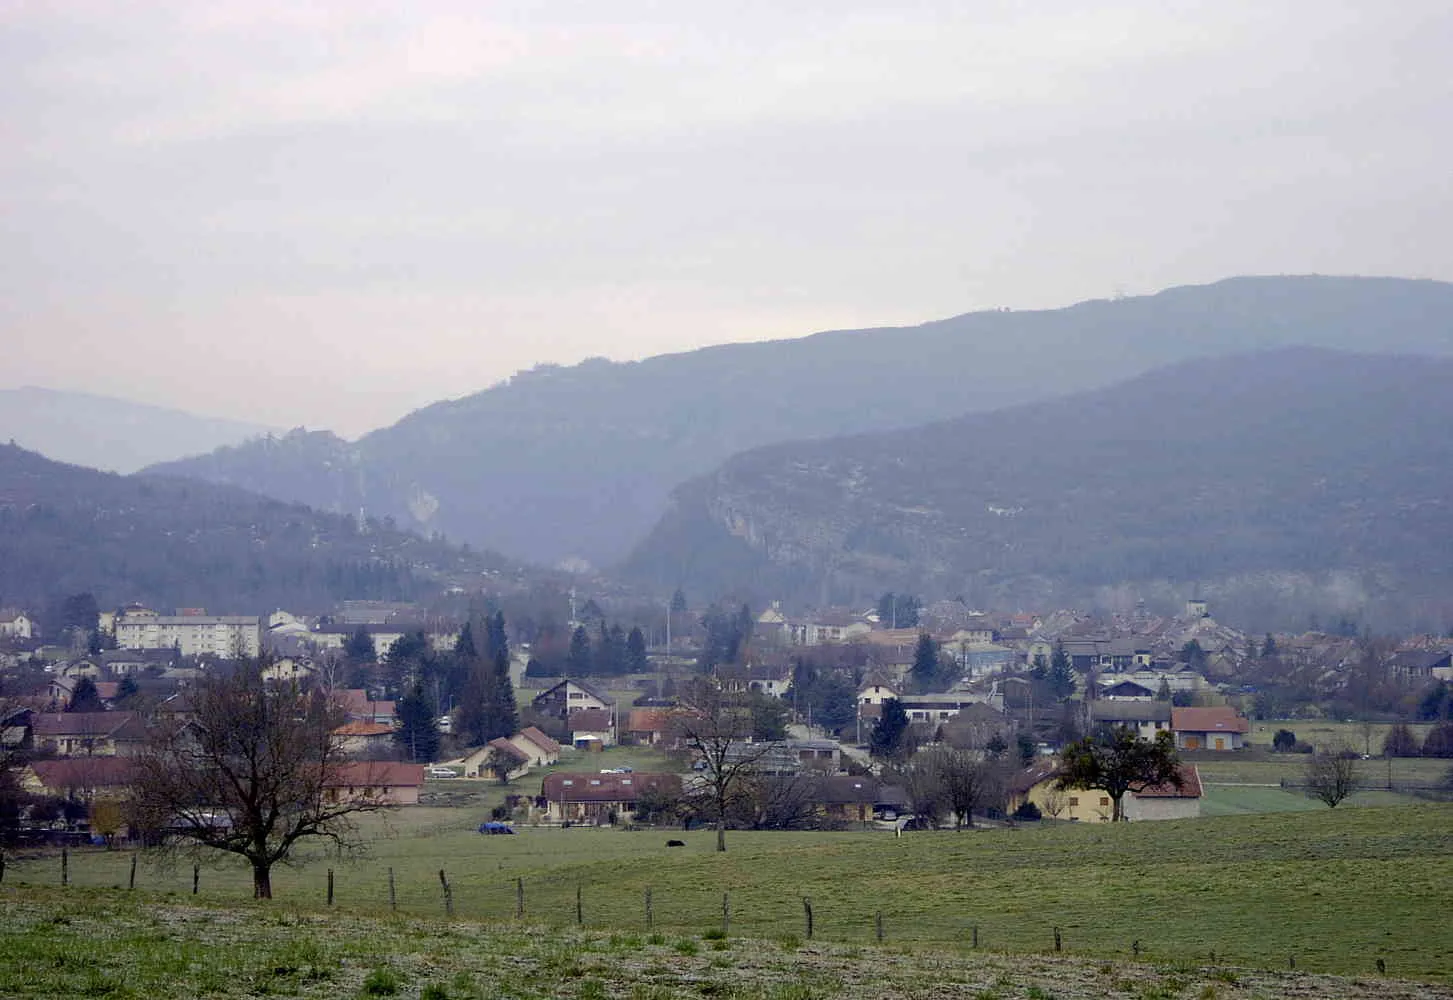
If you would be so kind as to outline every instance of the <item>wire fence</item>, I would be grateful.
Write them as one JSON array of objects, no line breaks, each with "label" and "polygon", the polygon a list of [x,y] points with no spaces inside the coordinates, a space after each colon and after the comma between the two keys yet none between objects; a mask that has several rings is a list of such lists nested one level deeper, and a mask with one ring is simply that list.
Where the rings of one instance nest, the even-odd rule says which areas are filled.
[{"label": "wire fence", "polygon": [[[428,874],[372,863],[319,859],[301,868],[275,869],[273,880],[278,903],[294,908],[496,923],[513,921],[558,928],[572,927],[627,934],[684,934],[860,943],[944,945],[1012,951],[1068,951],[1075,942],[1068,930],[1038,917],[980,920],[963,913],[906,911],[866,885],[850,886],[820,894],[799,894],[779,885],[641,885],[547,873],[490,878],[476,871],[431,870]],[[210,905],[233,905],[251,898],[251,872],[238,865],[213,866],[175,859],[159,862],[139,850],[89,847],[13,855],[0,871],[0,885],[120,889]],[[1140,941],[1121,941],[1126,954],[1140,954]]]}]

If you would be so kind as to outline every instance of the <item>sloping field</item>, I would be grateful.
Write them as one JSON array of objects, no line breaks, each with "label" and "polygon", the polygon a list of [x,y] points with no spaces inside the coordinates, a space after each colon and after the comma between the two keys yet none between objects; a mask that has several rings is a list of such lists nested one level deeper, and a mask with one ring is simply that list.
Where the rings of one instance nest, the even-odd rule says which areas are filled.
[{"label": "sloping field", "polygon": [[1344,1000],[1453,997],[1444,987],[1373,976],[1356,978],[1240,969],[1226,963],[1183,964],[1111,961],[1050,955],[961,954],[810,943],[789,936],[770,941],[677,934],[555,930],[528,925],[479,924],[353,914],[307,914],[245,902],[229,908],[186,906],[112,890],[5,889],[0,895],[0,994],[9,998],[103,996],[123,1000],[175,997],[302,996],[306,997],[537,998],[672,1000],[685,997],[778,1000],[829,1000],[867,998],[1033,998],[1037,1000],[1108,997],[1142,1000],[1235,1000],[1284,996]]},{"label": "sloping field", "polygon": [[[875,944],[880,917],[887,944],[969,950],[977,932],[980,948],[1030,953],[1052,950],[1057,927],[1064,955],[1130,958],[1179,963],[1226,962],[1245,967],[1368,975],[1381,959],[1390,975],[1444,983],[1453,982],[1453,927],[1445,918],[1453,872],[1453,805],[1211,817],[1191,821],[1100,826],[1026,824],[1016,829],[927,833],[729,833],[727,854],[712,852],[710,832],[523,829],[515,836],[483,837],[473,831],[479,816],[448,809],[416,809],[373,819],[371,856],[351,861],[317,855],[307,867],[276,872],[277,911],[324,910],[329,869],[335,873],[334,913],[390,914],[389,870],[398,914],[444,918],[446,898],[438,872],[445,871],[453,917],[463,920],[514,921],[522,901],[526,922],[625,932],[699,933],[727,925],[732,936],[807,938],[807,900],[811,901],[814,941]],[[142,861],[136,891],[212,906],[245,902],[250,894],[247,873],[236,865],[201,869],[199,893],[193,898],[191,863],[161,869]],[[129,853],[72,852],[66,872],[72,887],[121,887],[129,882]],[[59,887],[60,859],[46,854],[12,862],[3,885]],[[666,848],[668,836],[686,840],[686,848]]]}]

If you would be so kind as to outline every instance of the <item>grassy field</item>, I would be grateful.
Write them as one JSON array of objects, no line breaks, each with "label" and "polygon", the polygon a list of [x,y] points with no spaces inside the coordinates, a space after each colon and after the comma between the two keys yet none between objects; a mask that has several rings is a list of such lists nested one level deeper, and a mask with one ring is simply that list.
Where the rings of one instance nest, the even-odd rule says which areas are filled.
[{"label": "grassy field", "polygon": [[[1362,975],[1383,960],[1391,976],[1448,984],[1453,973],[1453,926],[1446,921],[1447,887],[1453,876],[1453,805],[1423,805],[1212,817],[1192,821],[1104,826],[1028,824],[1015,829],[954,833],[730,834],[727,854],[715,854],[707,833],[685,834],[686,849],[666,849],[664,831],[524,829],[515,837],[483,837],[472,831],[480,818],[472,809],[412,809],[371,820],[371,857],[350,861],[315,857],[313,865],[276,874],[277,911],[301,917],[324,909],[327,867],[335,869],[335,912],[356,915],[389,914],[387,871],[394,869],[399,914],[440,919],[445,916],[439,869],[447,872],[455,919],[510,923],[516,911],[518,879],[524,884],[527,921],[568,928],[580,913],[586,929],[697,935],[722,926],[723,894],[729,897],[731,935],[770,940],[806,936],[803,897],[812,900],[816,940],[849,945],[873,944],[879,912],[890,945],[958,950],[970,948],[976,928],[981,948],[1023,953],[1047,951],[1058,926],[1066,954],[1110,960],[1141,958],[1176,965],[1227,963],[1246,968],[1285,969],[1294,957],[1298,970]],[[203,870],[200,894],[191,897],[191,866],[161,870],[142,864],[138,889],[167,904],[251,905],[246,871],[237,866]],[[70,856],[71,892],[126,885],[130,858],[123,853],[77,852]],[[24,858],[6,872],[5,891],[60,890],[57,857]],[[646,890],[651,890],[653,925],[646,926]]]},{"label": "grassy field", "polygon": [[1288,996],[1351,1000],[1453,997],[1448,988],[1379,976],[1343,978],[1296,971],[1247,970],[1222,961],[1187,964],[1089,959],[1060,955],[1007,955],[984,949],[968,955],[827,944],[786,935],[770,940],[688,933],[558,930],[527,924],[483,924],[349,913],[311,914],[247,903],[227,908],[203,907],[104,890],[9,890],[0,891],[0,995],[8,997],[108,997],[120,1000],[189,996],[415,997],[430,1000],[496,997],[654,1000],[864,1000],[883,997],[1060,1000],[1109,996],[1129,1000],[1248,1000]]},{"label": "grassy field", "polygon": [[[1291,730],[1298,739],[1318,747],[1344,746],[1369,755],[1380,755],[1385,738],[1393,726],[1388,723],[1365,723],[1331,719],[1295,719],[1291,720],[1257,720],[1252,722],[1249,740],[1253,746],[1270,749],[1275,732],[1281,729]],[[1432,727],[1431,722],[1408,725],[1421,744]]]}]

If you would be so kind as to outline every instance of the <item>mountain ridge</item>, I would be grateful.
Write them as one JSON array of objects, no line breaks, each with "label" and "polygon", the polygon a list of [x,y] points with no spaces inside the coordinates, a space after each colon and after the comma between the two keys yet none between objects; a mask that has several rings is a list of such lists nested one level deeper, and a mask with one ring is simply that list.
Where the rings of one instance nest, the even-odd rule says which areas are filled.
[{"label": "mountain ridge", "polygon": [[735,456],[713,472],[678,487],[671,508],[624,564],[629,577],[656,585],[809,603],[861,601],[889,589],[963,596],[978,604],[1044,606],[1158,597],[1164,604],[1198,589],[1235,604],[1244,619],[1330,607],[1384,618],[1429,616],[1438,627],[1453,619],[1453,581],[1435,542],[1453,528],[1453,445],[1445,431],[1453,406],[1446,391],[1453,360],[1289,349],[1182,362],[1104,389],[928,424],[907,434],[873,433],[771,445]]},{"label": "mountain ridge", "polygon": [[1298,343],[1431,354],[1453,352],[1453,285],[1418,278],[1240,277],[1133,298],[1091,301],[1056,310],[974,312],[914,326],[828,331],[790,340],[721,345],[627,363],[593,359],[572,367],[540,366],[473,395],[429,405],[352,443],[291,435],[151,467],[149,471],[195,476],[330,510],[384,512],[407,524],[545,563],[579,555],[599,565],[622,558],[665,511],[670,488],[742,451],[781,440],[900,428],[1099,386],[1186,357]]},{"label": "mountain ridge", "polygon": [[125,474],[159,462],[205,453],[225,444],[237,443],[270,431],[265,425],[195,414],[180,409],[99,394],[29,385],[0,390],[0,440],[9,440],[59,461]]}]

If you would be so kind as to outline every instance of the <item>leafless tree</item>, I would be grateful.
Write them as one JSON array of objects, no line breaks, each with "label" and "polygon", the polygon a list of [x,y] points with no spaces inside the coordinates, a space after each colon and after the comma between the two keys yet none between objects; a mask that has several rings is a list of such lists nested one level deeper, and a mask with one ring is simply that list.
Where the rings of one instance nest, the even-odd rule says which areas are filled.
[{"label": "leafless tree", "polygon": [[363,762],[346,763],[340,738],[333,733],[342,720],[340,711],[326,696],[308,693],[295,684],[266,685],[257,663],[243,663],[231,675],[203,677],[191,690],[192,720],[158,727],[137,762],[136,799],[139,818],[149,827],[169,834],[163,846],[188,846],[240,855],[252,865],[255,898],[271,899],[271,868],[288,861],[295,845],[306,838],[323,837],[343,849],[356,847],[352,815],[381,807],[380,794],[355,777],[345,781],[341,769],[378,767]]},{"label": "leafless tree", "polygon": [[725,831],[729,817],[750,794],[753,780],[760,772],[760,763],[778,748],[775,742],[752,742],[753,720],[747,701],[742,695],[725,691],[712,679],[698,678],[688,685],[681,698],[689,710],[676,714],[673,723],[679,743],[690,752],[699,771],[688,785],[688,798],[696,803],[696,811],[714,821],[717,835],[717,852],[726,851]]},{"label": "leafless tree", "polygon": [[1336,746],[1317,750],[1307,761],[1305,775],[1307,795],[1333,808],[1356,791],[1359,785],[1358,764],[1357,754],[1346,748]]},{"label": "leafless tree", "polygon": [[1051,783],[1044,792],[1042,813],[1056,819],[1067,806],[1067,793],[1055,784]]},{"label": "leafless tree", "polygon": [[981,759],[973,752],[961,750],[950,750],[938,755],[937,761],[946,803],[954,815],[956,830],[965,825],[973,827],[973,811],[1002,803],[1005,787],[1005,769],[1001,762]]},{"label": "leafless tree", "polygon": [[949,807],[943,776],[942,757],[950,751],[942,747],[930,747],[919,751],[892,774],[906,792],[915,819],[932,827],[938,826]]}]

